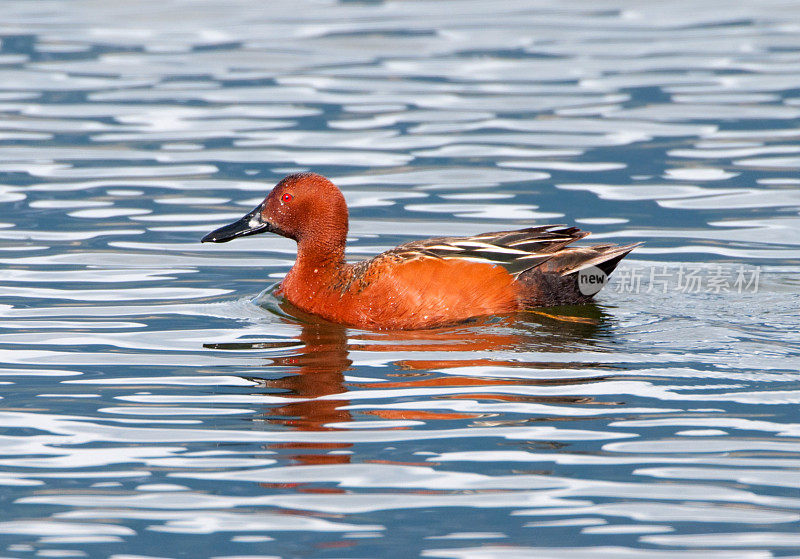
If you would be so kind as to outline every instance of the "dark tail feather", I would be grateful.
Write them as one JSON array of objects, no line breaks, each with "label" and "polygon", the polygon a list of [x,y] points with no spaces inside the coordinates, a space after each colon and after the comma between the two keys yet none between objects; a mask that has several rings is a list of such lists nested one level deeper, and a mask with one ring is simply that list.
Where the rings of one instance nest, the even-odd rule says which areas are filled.
[{"label": "dark tail feather", "polygon": [[557,252],[548,260],[538,267],[543,273],[555,273],[562,276],[567,276],[590,266],[598,267],[607,274],[611,273],[622,258],[642,243],[636,243],[622,246],[607,244],[597,245],[586,247],[573,247],[565,248]]},{"label": "dark tail feather", "polygon": [[609,277],[622,259],[641,243],[622,246],[612,245],[597,245],[589,247],[566,248],[554,254],[552,258],[538,266],[527,270],[518,276],[518,282],[522,284],[523,301],[524,307],[536,307],[583,304],[591,301],[593,296],[582,293],[578,284],[578,272],[591,266],[597,267]]},{"label": "dark tail feather", "polygon": [[606,254],[610,256],[607,260],[594,264],[597,267],[603,271],[608,277],[614,271],[621,260],[626,256],[635,248],[641,245],[643,243],[635,243],[633,244],[615,247],[616,250],[610,251]]}]

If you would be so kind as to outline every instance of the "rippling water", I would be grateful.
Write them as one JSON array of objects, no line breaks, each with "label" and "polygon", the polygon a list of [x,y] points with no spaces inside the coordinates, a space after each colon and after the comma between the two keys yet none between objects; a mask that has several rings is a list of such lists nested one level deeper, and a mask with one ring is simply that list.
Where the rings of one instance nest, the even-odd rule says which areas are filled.
[{"label": "rippling water", "polygon": [[[462,1],[346,2],[143,1],[124,3],[7,0],[0,25],[0,363],[0,555],[11,557],[318,557],[759,558],[800,554],[800,294],[800,130],[800,6],[789,2]],[[199,245],[202,234],[247,212],[286,172],[322,172],[343,188],[351,208],[351,257],[360,258],[416,238],[554,223],[576,224],[611,242],[647,241],[620,267],[594,307],[546,310],[435,331],[379,333],[340,328],[290,314],[268,290],[294,262],[293,243],[263,235],[224,245]]]}]

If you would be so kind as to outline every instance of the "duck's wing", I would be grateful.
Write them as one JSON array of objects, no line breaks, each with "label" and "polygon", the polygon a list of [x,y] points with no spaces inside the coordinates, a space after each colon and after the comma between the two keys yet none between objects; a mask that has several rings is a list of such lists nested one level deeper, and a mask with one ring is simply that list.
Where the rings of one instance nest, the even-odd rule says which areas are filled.
[{"label": "duck's wing", "polygon": [[419,258],[464,259],[500,265],[515,277],[530,269],[541,266],[549,261],[554,262],[546,267],[546,271],[566,275],[588,266],[601,264],[606,261],[616,259],[613,265],[637,245],[618,246],[614,245],[597,245],[593,247],[565,248],[570,244],[591,234],[574,227],[566,227],[562,225],[547,225],[511,231],[490,232],[468,237],[440,237],[411,242],[400,246],[383,255],[400,260]]}]

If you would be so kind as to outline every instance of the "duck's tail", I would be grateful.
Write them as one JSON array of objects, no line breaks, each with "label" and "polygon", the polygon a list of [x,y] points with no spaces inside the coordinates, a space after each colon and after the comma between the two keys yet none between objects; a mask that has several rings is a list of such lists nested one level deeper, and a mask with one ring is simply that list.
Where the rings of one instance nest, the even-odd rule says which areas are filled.
[{"label": "duck's tail", "polygon": [[565,247],[555,252],[549,259],[537,266],[526,270],[517,276],[517,280],[521,286],[522,300],[524,306],[529,308],[536,307],[581,304],[589,302],[592,298],[607,282],[608,278],[622,259],[641,243],[634,243],[621,246],[609,244],[604,244],[585,247]]}]

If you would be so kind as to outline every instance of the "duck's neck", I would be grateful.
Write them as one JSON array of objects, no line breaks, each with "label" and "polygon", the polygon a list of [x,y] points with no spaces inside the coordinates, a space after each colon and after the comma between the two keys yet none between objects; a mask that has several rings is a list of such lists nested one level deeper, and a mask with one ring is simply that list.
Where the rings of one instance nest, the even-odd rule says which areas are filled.
[{"label": "duck's neck", "polygon": [[298,241],[297,259],[294,268],[298,268],[304,272],[315,269],[326,272],[332,272],[341,269],[345,263],[345,238],[343,234],[342,238],[325,242],[314,239],[306,241],[302,239]]},{"label": "duck's neck", "polygon": [[336,283],[337,278],[342,275],[346,267],[345,258],[345,247],[346,233],[335,236],[316,236],[298,239],[297,259],[294,265],[282,283],[283,289],[287,297],[296,304],[301,303],[300,298],[308,300],[312,299],[322,292],[330,290]]}]

